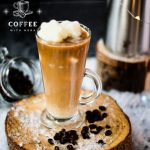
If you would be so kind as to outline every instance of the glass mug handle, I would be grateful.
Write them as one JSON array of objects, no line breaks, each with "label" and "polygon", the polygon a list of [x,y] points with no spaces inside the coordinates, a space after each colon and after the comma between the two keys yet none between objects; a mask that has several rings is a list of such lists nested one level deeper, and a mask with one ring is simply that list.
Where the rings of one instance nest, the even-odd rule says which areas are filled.
[{"label": "glass mug handle", "polygon": [[94,91],[89,93],[88,91],[89,94],[83,95],[82,93],[79,100],[79,104],[81,105],[85,105],[89,103],[93,102],[98,98],[102,91],[102,83],[100,78],[97,73],[96,73],[89,69],[85,69],[84,77],[86,77],[92,79],[95,85],[95,89]]}]

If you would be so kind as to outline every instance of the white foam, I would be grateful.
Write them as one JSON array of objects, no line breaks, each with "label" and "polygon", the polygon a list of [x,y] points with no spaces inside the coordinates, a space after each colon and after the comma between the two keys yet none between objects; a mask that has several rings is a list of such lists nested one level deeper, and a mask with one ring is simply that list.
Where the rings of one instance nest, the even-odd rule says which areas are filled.
[{"label": "white foam", "polygon": [[46,41],[51,42],[61,42],[65,39],[69,37],[74,38],[72,39],[76,39],[80,37],[82,32],[80,24],[78,21],[72,21],[72,22],[67,20],[65,21],[59,22],[55,20],[51,20],[48,22],[43,22],[41,25],[40,29],[37,34],[38,34],[39,37]]}]

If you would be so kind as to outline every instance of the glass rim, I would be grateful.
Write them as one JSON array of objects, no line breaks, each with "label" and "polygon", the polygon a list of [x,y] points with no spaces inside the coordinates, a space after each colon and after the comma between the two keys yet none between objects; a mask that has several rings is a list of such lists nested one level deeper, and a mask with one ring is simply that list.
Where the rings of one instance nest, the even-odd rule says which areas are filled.
[{"label": "glass rim", "polygon": [[[91,30],[86,26],[80,23],[79,23],[82,28],[84,29],[88,32],[88,36],[85,38],[81,40],[76,43],[70,43],[67,45],[64,46],[71,46],[74,45],[79,44],[88,39],[91,38]],[[44,42],[45,43],[49,44],[50,46],[50,44],[52,45],[61,44],[58,46],[62,46],[60,45],[64,42],[53,42],[45,40],[38,35],[38,31],[40,30],[41,24],[36,31],[35,35],[36,37],[37,38]],[[59,23],[63,21],[58,21]],[[65,45],[62,45],[63,46]]]}]

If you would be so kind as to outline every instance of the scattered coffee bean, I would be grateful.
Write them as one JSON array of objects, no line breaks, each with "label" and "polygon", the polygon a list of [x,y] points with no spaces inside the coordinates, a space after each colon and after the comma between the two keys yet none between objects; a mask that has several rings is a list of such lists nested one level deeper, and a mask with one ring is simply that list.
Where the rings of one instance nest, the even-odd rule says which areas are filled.
[{"label": "scattered coffee bean", "polygon": [[70,130],[66,132],[70,135],[77,135],[77,132],[74,130]]},{"label": "scattered coffee bean", "polygon": [[77,145],[77,142],[75,140],[71,139],[70,138],[69,142],[74,145]]},{"label": "scattered coffee bean", "polygon": [[61,132],[65,133],[67,131],[64,129],[62,129]]},{"label": "scattered coffee bean", "polygon": [[54,140],[50,138],[49,140],[48,138],[48,142],[52,145],[54,145]]},{"label": "scattered coffee bean", "polygon": [[100,131],[104,128],[100,126],[96,127],[95,129],[91,129],[90,132],[94,134],[96,134],[100,133]]},{"label": "scattered coffee bean", "polygon": [[67,150],[74,150],[74,147],[71,145],[67,145]]},{"label": "scattered coffee bean", "polygon": [[60,134],[58,133],[56,133],[54,137],[54,140],[60,140]]},{"label": "scattered coffee bean", "polygon": [[97,129],[99,132],[104,128],[102,126],[98,126]]},{"label": "scattered coffee bean", "polygon": [[100,114],[99,110],[94,110],[93,113],[94,121],[100,121],[102,117],[101,116],[101,112]]},{"label": "scattered coffee bean", "polygon": [[148,150],[149,148],[148,144],[147,146],[146,144],[144,147],[144,150]]},{"label": "scattered coffee bean", "polygon": [[[77,143],[78,137],[79,139],[77,132],[75,130],[71,130],[67,131],[64,129],[63,129],[54,135],[54,139],[58,141],[56,142],[59,142],[61,144],[72,143],[74,145],[78,144]],[[87,130],[85,127],[84,130]]]},{"label": "scattered coffee bean", "polygon": [[91,111],[86,111],[86,115],[91,115]]},{"label": "scattered coffee bean", "polygon": [[74,140],[78,140],[78,138],[79,138],[77,134],[71,136]]},{"label": "scattered coffee bean", "polygon": [[86,134],[82,134],[83,139],[90,139],[89,133],[84,133]]},{"label": "scattered coffee bean", "polygon": [[56,146],[55,145],[54,150],[60,150],[58,146]]},{"label": "scattered coffee bean", "polygon": [[104,106],[99,106],[99,110],[104,111],[106,110],[106,107]]},{"label": "scattered coffee bean", "polygon": [[105,133],[106,136],[110,136],[112,133],[112,131],[111,130],[107,130]]},{"label": "scattered coffee bean", "polygon": [[93,114],[97,115],[98,114],[100,113],[98,109],[94,109],[96,110],[93,110]]},{"label": "scattered coffee bean", "polygon": [[66,131],[67,130],[63,129],[59,132],[60,136],[65,136],[66,135]]},{"label": "scattered coffee bean", "polygon": [[86,126],[82,128],[81,133],[81,134],[88,133],[89,132],[89,128]]},{"label": "scattered coffee bean", "polygon": [[93,112],[89,111],[87,111],[86,114],[86,120],[90,123],[94,123],[94,119]]},{"label": "scattered coffee bean", "polygon": [[87,111],[86,114],[86,118],[89,123],[94,123],[96,121],[100,121],[104,118],[101,117],[101,114],[99,110],[96,109],[92,111]]},{"label": "scattered coffee bean", "polygon": [[90,123],[94,123],[96,121],[93,119],[89,119],[88,122]]},{"label": "scattered coffee bean", "polygon": [[81,131],[81,136],[82,134],[83,139],[90,139],[89,133],[89,129],[88,126],[84,126]]},{"label": "scattered coffee bean", "polygon": [[67,143],[67,139],[64,135],[63,138],[62,136],[59,142],[61,143],[59,144],[63,144]]},{"label": "scattered coffee bean", "polygon": [[94,129],[97,128],[97,125],[93,124],[90,124],[89,127],[90,129]]},{"label": "scattered coffee bean", "polygon": [[89,131],[92,132],[90,133],[97,134],[97,129],[96,128]]},{"label": "scattered coffee bean", "polygon": [[100,140],[99,139],[98,144],[104,145],[106,143],[102,140]]},{"label": "scattered coffee bean", "polygon": [[97,130],[93,131],[89,131],[94,134],[98,134],[100,132]]},{"label": "scattered coffee bean", "polygon": [[82,131],[88,132],[89,130],[88,126],[84,126],[82,129]]},{"label": "scattered coffee bean", "polygon": [[106,128],[109,129],[111,128],[110,125],[106,125]]},{"label": "scattered coffee bean", "polygon": [[103,113],[102,116],[103,119],[107,117],[108,116],[107,113]]}]

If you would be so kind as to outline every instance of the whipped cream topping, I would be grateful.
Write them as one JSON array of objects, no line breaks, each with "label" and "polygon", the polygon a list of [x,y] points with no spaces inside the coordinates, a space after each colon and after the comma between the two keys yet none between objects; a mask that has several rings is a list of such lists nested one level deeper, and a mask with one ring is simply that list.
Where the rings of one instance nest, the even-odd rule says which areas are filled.
[{"label": "whipped cream topping", "polygon": [[46,41],[51,42],[61,42],[69,37],[75,39],[81,38],[80,37],[82,33],[82,27],[81,27],[79,22],[77,21],[67,21],[69,20],[59,22],[55,20],[51,20],[48,22],[43,22],[40,27],[40,29],[37,34],[38,34],[39,37]]}]

